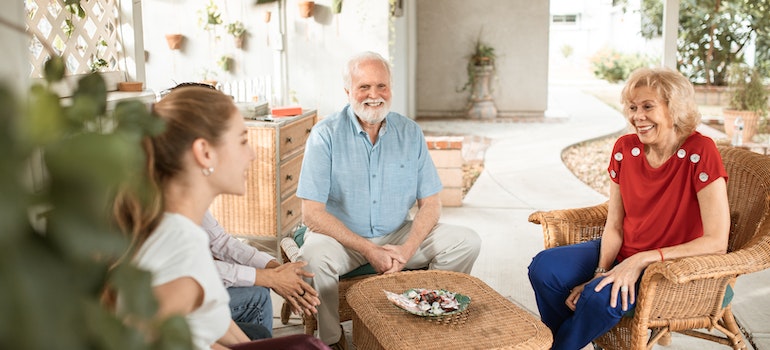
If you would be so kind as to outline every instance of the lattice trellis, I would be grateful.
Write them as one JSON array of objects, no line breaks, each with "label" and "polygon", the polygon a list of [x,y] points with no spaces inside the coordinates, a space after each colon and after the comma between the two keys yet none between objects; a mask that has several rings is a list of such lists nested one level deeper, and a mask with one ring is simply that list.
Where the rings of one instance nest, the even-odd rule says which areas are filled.
[{"label": "lattice trellis", "polygon": [[[81,5],[85,12],[85,17],[81,18],[69,12],[65,7],[63,0],[24,0],[27,14],[27,24],[30,29],[34,29],[41,35],[43,40],[51,45],[58,55],[63,55],[67,69],[67,75],[82,74],[97,70],[104,72],[115,71],[119,69],[119,62],[123,57],[123,50],[119,34],[119,0],[81,0]],[[30,50],[31,78],[41,78],[43,74],[43,66],[49,55],[36,36],[30,40]],[[67,25],[69,19],[72,25]]]}]

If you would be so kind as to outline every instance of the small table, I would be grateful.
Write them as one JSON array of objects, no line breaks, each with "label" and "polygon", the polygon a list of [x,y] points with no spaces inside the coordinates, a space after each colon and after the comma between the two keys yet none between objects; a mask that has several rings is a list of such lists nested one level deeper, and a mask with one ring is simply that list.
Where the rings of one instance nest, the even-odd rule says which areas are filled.
[{"label": "small table", "polygon": [[[345,296],[353,311],[353,342],[358,349],[442,349],[550,349],[552,342],[551,332],[538,318],[508,300],[477,278],[466,274],[447,271],[430,270],[402,272],[368,278],[351,287]],[[446,324],[431,321],[427,318],[410,314],[396,307],[387,300],[383,290],[400,293],[412,288],[444,289],[466,295],[472,299],[464,317],[464,322]]]}]

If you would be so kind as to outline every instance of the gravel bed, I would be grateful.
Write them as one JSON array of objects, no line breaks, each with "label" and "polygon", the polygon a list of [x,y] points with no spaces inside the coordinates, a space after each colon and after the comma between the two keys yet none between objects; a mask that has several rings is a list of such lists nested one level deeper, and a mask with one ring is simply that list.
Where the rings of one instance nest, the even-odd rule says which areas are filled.
[{"label": "gravel bed", "polygon": [[585,141],[566,148],[562,153],[562,160],[569,170],[579,179],[593,189],[609,198],[609,193],[610,179],[606,169],[609,163],[611,151],[615,141],[621,134],[614,134],[608,136],[592,140]]}]

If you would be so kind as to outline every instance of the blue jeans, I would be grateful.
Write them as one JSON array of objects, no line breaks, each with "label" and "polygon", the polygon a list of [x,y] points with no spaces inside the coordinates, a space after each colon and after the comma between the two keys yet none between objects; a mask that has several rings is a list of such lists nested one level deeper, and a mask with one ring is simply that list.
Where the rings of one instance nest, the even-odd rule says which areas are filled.
[{"label": "blue jeans", "polygon": [[[580,296],[574,312],[564,304],[572,288],[592,279],[599,260],[600,239],[579,244],[556,247],[542,251],[535,256],[529,267],[529,278],[534,291],[542,321],[551,329],[554,339],[552,350],[569,350],[580,349],[615,326],[624,314],[619,295],[616,308],[610,307],[611,285],[607,285],[599,292],[593,291],[602,278],[595,279],[586,285]],[[629,310],[633,310],[634,304],[629,304]]]},{"label": "blue jeans", "polygon": [[238,323],[249,323],[258,324],[266,328],[272,335],[273,319],[273,309],[270,294],[270,289],[258,286],[251,286],[249,287],[233,287],[227,288],[230,298],[231,318]]}]

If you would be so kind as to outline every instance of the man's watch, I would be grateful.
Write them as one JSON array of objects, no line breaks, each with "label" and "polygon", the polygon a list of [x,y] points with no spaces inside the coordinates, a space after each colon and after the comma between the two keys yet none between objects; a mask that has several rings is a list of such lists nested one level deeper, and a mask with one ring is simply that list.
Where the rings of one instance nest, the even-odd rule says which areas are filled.
[{"label": "man's watch", "polygon": [[601,267],[597,267],[595,270],[595,274],[605,273],[608,271],[605,268]]}]

